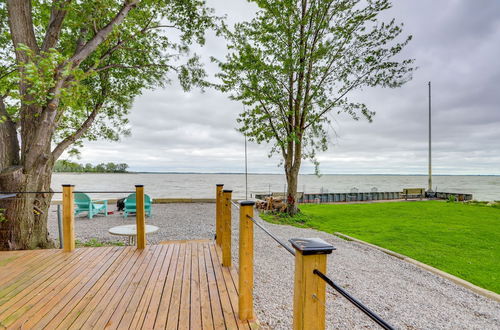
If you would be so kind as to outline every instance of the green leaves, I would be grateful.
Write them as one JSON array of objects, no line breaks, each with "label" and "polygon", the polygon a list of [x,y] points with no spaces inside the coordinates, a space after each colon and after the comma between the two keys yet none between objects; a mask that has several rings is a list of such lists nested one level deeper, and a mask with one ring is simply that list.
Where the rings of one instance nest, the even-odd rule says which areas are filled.
[{"label": "green leaves", "polygon": [[74,103],[74,100],[79,98],[82,92],[82,85],[79,83],[86,77],[83,71],[78,68],[72,68],[71,64],[67,62],[68,59],[55,49],[51,49],[47,52],[42,51],[36,55],[30,48],[21,43],[16,51],[23,52],[29,60],[26,62],[20,62],[18,70],[19,74],[18,78],[21,84],[26,86],[26,91],[22,96],[22,100],[25,104],[32,105],[36,105],[42,107],[47,106],[48,102],[56,96],[55,91],[56,84],[58,80],[71,77],[71,81],[58,89],[60,99],[69,106]]},{"label": "green leaves", "polygon": [[280,151],[287,167],[300,166],[300,159],[310,159],[317,167],[316,152],[327,150],[329,139],[330,114],[348,113],[355,121],[364,118],[371,121],[375,113],[369,110],[365,104],[351,101],[347,98],[352,91],[366,86],[399,87],[411,78],[413,60],[408,59],[399,61],[394,59],[411,40],[411,36],[398,42],[403,27],[394,21],[380,22],[379,13],[391,7],[389,0],[372,0],[364,2],[360,0],[286,0],[280,1],[254,0],[261,9],[252,21],[236,24],[233,29],[225,27],[220,32],[227,38],[229,53],[224,60],[212,59],[218,64],[220,69],[218,89],[229,94],[232,99],[243,102],[247,107],[238,120],[242,132],[258,143],[272,143],[272,151]]},{"label": "green leaves", "polygon": [[[173,73],[177,76],[185,90],[197,86],[206,87],[205,74],[198,55],[190,53],[190,45],[194,43],[203,44],[205,30],[216,27],[218,19],[202,0],[141,0],[128,14],[120,25],[114,25],[112,30],[102,41],[99,32],[113,21],[124,5],[124,0],[47,1],[37,0],[32,2],[32,18],[37,47],[29,47],[19,43],[17,51],[12,48],[13,40],[8,23],[8,13],[4,2],[0,2],[0,95],[3,99],[10,117],[14,120],[21,120],[21,126],[36,127],[49,109],[56,109],[57,113],[49,127],[54,131],[44,136],[52,137],[55,144],[66,150],[72,143],[71,153],[76,153],[83,139],[94,140],[99,139],[118,140],[120,136],[130,134],[127,117],[134,99],[145,90],[168,84]],[[97,49],[74,64],[71,59],[87,44],[94,40],[100,40]],[[55,16],[60,11],[64,13],[61,29],[52,30]],[[47,36],[56,41],[54,47],[45,51],[39,50]]]}]

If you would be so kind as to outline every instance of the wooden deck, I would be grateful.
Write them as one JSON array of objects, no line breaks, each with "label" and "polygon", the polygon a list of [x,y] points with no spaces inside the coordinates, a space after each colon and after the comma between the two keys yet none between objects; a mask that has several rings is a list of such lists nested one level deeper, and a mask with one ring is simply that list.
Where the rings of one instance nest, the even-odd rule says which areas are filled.
[{"label": "wooden deck", "polygon": [[258,327],[257,323],[238,321],[238,280],[236,270],[221,266],[220,251],[212,241],[181,241],[149,246],[141,252],[134,247],[79,248],[70,253],[59,250],[45,250],[0,252],[0,328],[43,329],[117,328],[124,329],[246,329]]}]

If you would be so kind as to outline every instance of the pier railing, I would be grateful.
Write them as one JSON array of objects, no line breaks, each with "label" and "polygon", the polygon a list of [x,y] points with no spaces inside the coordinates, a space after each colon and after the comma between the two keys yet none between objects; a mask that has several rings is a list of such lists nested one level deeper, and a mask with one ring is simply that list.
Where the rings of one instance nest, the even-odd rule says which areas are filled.
[{"label": "pier railing", "polygon": [[[61,248],[67,252],[72,252],[75,248],[75,201],[74,194],[78,193],[93,194],[127,194],[136,193],[136,229],[137,233],[136,240],[137,249],[144,249],[146,245],[145,222],[145,208],[144,185],[135,185],[135,191],[75,191],[75,186],[70,184],[64,184],[61,191],[20,191],[0,192],[1,199],[18,199],[30,194],[62,194],[62,221],[59,217],[59,211],[58,213],[59,238]],[[59,210],[60,205],[57,206]]]},{"label": "pier railing", "polygon": [[326,329],[326,288],[327,284],[339,293],[384,329],[393,329],[392,326],[350,294],[326,275],[327,263],[327,255],[336,249],[328,243],[318,238],[294,238],[289,240],[291,247],[254,219],[254,201],[243,201],[236,203],[231,200],[232,190],[223,190],[223,184],[218,184],[216,190],[216,241],[222,251],[223,266],[231,266],[231,250],[232,233],[231,216],[231,209],[234,205],[239,211],[239,299],[238,303],[239,317],[242,321],[254,319],[253,295],[254,277],[254,233],[253,228],[254,224],[282,246],[295,258],[294,292],[293,307],[293,329]]},{"label": "pier railing", "polygon": [[144,185],[135,185],[135,191],[74,191],[74,185],[66,184],[63,187],[62,196],[63,214],[62,218],[63,228],[63,250],[67,252],[72,252],[75,248],[75,237],[74,226],[75,222],[74,195],[76,193],[107,193],[105,194],[114,193],[136,193],[136,243],[137,249],[144,249],[147,243],[146,239],[145,210],[145,202]]}]

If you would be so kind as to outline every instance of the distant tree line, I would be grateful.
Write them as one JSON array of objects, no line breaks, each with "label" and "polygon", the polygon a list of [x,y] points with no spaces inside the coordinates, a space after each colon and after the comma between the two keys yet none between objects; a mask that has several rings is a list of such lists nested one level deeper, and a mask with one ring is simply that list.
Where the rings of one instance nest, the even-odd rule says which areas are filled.
[{"label": "distant tree line", "polygon": [[128,168],[128,164],[122,163],[116,164],[111,162],[107,163],[101,163],[95,166],[89,163],[84,165],[73,162],[66,160],[57,160],[54,167],[54,172],[78,172],[101,173],[126,173]]}]

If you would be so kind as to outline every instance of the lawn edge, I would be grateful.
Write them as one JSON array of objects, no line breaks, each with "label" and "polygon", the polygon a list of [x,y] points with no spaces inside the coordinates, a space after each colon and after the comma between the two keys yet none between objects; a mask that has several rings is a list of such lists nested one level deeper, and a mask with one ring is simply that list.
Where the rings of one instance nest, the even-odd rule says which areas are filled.
[{"label": "lawn edge", "polygon": [[500,295],[492,291],[482,288],[456,276],[453,275],[421,262],[404,255],[398,253],[364,241],[338,232],[334,232],[334,236],[335,235],[341,238],[347,239],[376,249],[382,252],[407,262],[417,266],[437,275],[442,277],[470,290],[478,294],[493,300],[500,303]]}]

